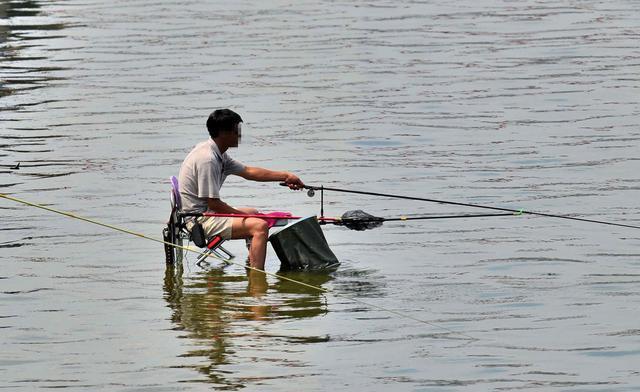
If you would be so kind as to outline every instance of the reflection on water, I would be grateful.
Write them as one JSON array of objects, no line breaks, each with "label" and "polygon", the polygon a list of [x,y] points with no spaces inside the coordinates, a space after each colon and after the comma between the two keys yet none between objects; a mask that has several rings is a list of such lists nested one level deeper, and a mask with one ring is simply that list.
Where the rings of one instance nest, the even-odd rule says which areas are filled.
[{"label": "reflection on water", "polygon": [[[203,359],[205,363],[193,366],[200,372],[206,375],[211,383],[227,389],[241,388],[246,383],[237,381],[243,376],[221,370],[222,366],[237,363],[238,351],[245,341],[254,339],[265,345],[273,344],[277,341],[295,345],[325,342],[329,340],[328,336],[285,335],[262,332],[245,323],[258,322],[261,329],[270,322],[276,320],[312,318],[326,314],[327,308],[325,298],[319,291],[308,288],[284,279],[277,279],[275,283],[269,284],[266,274],[256,271],[246,270],[246,275],[232,275],[223,268],[211,268],[185,278],[182,265],[173,266],[168,265],[165,272],[164,287],[165,299],[172,310],[171,319],[176,329],[187,332],[183,337],[195,340],[199,348],[187,352],[183,356]],[[319,287],[332,279],[330,275],[319,273],[289,273],[286,277]]]},{"label": "reflection on water", "polygon": [[[53,66],[48,61],[46,50],[37,50],[42,44],[37,41],[59,37],[59,32],[65,28],[65,24],[41,16],[41,6],[39,2],[33,1],[0,1],[0,30],[0,62],[2,70],[0,76],[2,83],[0,87],[0,97],[22,93],[27,91],[49,86],[51,81],[61,79],[51,73],[54,71],[63,70],[63,67]],[[20,105],[11,106],[3,105],[1,110],[23,110],[30,105],[25,102],[20,102]]]},{"label": "reflection on water", "polygon": [[[216,106],[236,107],[247,122],[247,139],[233,155],[248,164],[296,171],[309,183],[550,212],[638,224],[638,166],[639,6],[630,0],[595,1],[477,0],[414,2],[379,0],[363,2],[222,2],[193,0],[154,2],[144,0],[0,1],[0,191],[150,234],[158,234],[167,214],[167,177],[174,175],[188,150],[206,135],[202,119]],[[228,388],[291,389],[291,378],[304,376],[304,390],[454,390],[576,389],[630,391],[640,385],[637,345],[639,240],[637,232],[525,217],[456,221],[388,223],[376,231],[356,232],[325,226],[326,238],[343,265],[333,275],[305,278],[336,293],[324,296],[274,278],[251,277],[230,268],[198,272],[169,271],[164,290],[160,247],[0,201],[0,389],[73,388],[81,390],[205,390],[207,382]],[[236,204],[308,215],[318,212],[318,201],[271,184],[249,183],[229,178],[223,196]],[[469,212],[404,201],[326,193],[327,215],[358,208],[380,216]],[[434,329],[343,299],[351,296],[479,338],[465,347],[451,347],[451,340],[433,338]]]},{"label": "reflection on water", "polygon": [[[36,1],[2,1],[0,3],[0,129],[0,174],[9,174],[41,178],[64,176],[77,172],[77,170],[68,170],[69,166],[77,166],[78,162],[67,160],[50,161],[43,158],[43,154],[51,152],[50,141],[58,139],[64,140],[65,136],[58,133],[50,134],[47,128],[37,127],[20,122],[19,118],[23,115],[39,111],[42,105],[57,101],[35,90],[50,88],[54,82],[67,79],[60,72],[68,69],[54,60],[52,55],[58,51],[55,45],[49,46],[48,41],[64,38],[63,31],[67,25],[52,18],[42,11],[42,5]],[[7,188],[20,184],[15,181],[0,183],[0,188]],[[43,172],[39,167],[58,166],[60,170]],[[12,156],[17,158],[12,162],[5,162],[2,158]]]}]

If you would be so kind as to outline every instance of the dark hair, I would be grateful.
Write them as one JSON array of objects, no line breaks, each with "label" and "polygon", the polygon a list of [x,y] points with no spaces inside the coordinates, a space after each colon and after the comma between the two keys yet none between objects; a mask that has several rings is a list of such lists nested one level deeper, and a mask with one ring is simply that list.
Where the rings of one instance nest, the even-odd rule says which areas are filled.
[{"label": "dark hair", "polygon": [[211,138],[215,138],[219,136],[220,132],[225,131],[234,131],[239,123],[243,122],[242,118],[236,113],[229,109],[218,109],[211,113],[207,121],[206,125]]}]

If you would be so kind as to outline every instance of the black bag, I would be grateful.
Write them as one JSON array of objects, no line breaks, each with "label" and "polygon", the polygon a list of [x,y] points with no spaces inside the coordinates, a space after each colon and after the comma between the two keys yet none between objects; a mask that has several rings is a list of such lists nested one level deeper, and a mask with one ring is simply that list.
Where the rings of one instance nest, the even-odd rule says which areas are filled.
[{"label": "black bag", "polygon": [[271,235],[269,239],[281,263],[281,270],[317,270],[334,269],[339,265],[339,261],[331,250],[324,236],[316,217],[312,216],[294,222],[286,226],[281,230]]},{"label": "black bag", "polygon": [[196,246],[200,248],[204,248],[207,244],[207,243],[203,227],[201,223],[195,220],[194,224],[191,229],[191,239]]}]

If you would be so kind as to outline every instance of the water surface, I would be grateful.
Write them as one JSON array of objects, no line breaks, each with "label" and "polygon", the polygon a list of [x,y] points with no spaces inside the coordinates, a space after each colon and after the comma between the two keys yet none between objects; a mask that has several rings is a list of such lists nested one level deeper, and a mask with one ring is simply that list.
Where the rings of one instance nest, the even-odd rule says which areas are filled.
[{"label": "water surface", "polygon": [[[636,1],[524,2],[495,1],[421,2],[217,2],[73,1],[0,1],[0,191],[158,237],[168,213],[169,179],[191,147],[208,136],[203,125],[209,112],[218,107],[231,107],[244,117],[243,142],[233,156],[248,164],[296,171],[307,183],[566,214],[639,225],[639,9]],[[640,387],[638,310],[640,303],[640,235],[635,230],[532,217],[389,223],[374,231],[356,232],[325,226],[326,237],[343,265],[334,273],[293,277],[334,292],[325,294],[270,276],[249,275],[240,267],[214,263],[202,270],[191,255],[180,269],[166,269],[160,245],[4,200],[0,202],[0,388],[15,391],[51,388],[117,390],[328,390],[494,391],[507,390],[633,391]],[[319,213],[319,200],[272,185],[230,178],[222,194],[230,203],[306,215]],[[479,212],[450,206],[327,192],[325,213],[332,216],[357,208],[381,216]],[[354,298],[429,322],[421,323],[347,299]],[[241,241],[228,245],[242,265],[247,254]],[[270,251],[266,270],[277,273],[278,258]]]}]

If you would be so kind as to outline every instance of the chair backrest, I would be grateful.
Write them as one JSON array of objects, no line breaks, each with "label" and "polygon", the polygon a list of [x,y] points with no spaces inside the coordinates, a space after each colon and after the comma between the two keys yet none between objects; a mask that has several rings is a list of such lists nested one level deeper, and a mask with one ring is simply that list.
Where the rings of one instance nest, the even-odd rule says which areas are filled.
[{"label": "chair backrest", "polygon": [[181,196],[180,196],[178,180],[175,176],[171,176],[170,178],[172,187],[171,194],[171,203],[172,207],[179,211],[182,209]]}]

